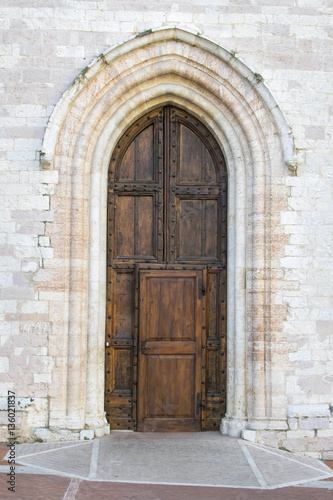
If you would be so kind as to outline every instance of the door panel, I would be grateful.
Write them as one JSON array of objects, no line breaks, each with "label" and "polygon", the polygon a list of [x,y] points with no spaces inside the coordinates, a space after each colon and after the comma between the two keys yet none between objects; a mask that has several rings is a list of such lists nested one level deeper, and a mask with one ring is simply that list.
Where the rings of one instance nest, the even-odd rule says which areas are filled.
[{"label": "door panel", "polygon": [[132,256],[139,256],[143,257],[147,256],[154,257],[156,246],[155,242],[156,236],[154,233],[155,226],[154,222],[154,196],[132,195],[122,195],[115,197],[116,209],[115,222],[117,239],[115,239],[116,253],[117,258],[129,258]]},{"label": "door panel", "polygon": [[134,255],[134,242],[135,238],[133,230],[134,224],[134,196],[117,196],[115,201],[117,210],[116,215],[116,232],[117,236],[116,241],[116,253],[117,257]]},{"label": "door panel", "polygon": [[138,406],[138,429],[143,431],[148,430],[163,430],[167,424],[167,429],[200,430],[199,416],[196,412],[195,402],[197,393],[201,395],[201,345],[202,303],[199,297],[199,288],[202,278],[202,271],[186,271],[163,270],[159,271],[140,271],[140,334]]},{"label": "door panel", "polygon": [[[118,142],[110,160],[108,183],[108,207],[106,349],[105,408],[112,429],[138,429],[137,411],[141,412],[140,429],[151,430],[202,429],[218,429],[220,420],[225,413],[226,357],[226,296],[227,202],[227,173],[223,155],[214,137],[198,119],[185,111],[172,106],[166,106],[151,111],[132,124]],[[143,325],[140,274],[145,277],[146,316]],[[198,302],[204,312],[199,322],[197,312]],[[145,373],[145,385],[138,376],[138,370]]]},{"label": "door panel", "polygon": [[107,418],[112,428],[124,428],[126,422],[126,429],[133,425],[132,421],[133,371],[133,335],[135,316],[134,302],[135,292],[135,280],[134,265],[126,268],[108,267],[107,280],[108,284],[107,293],[106,350],[105,371],[105,407]]},{"label": "door panel", "polygon": [[149,299],[146,322],[146,336],[140,338],[144,341],[154,340],[158,341],[189,340],[194,340],[196,315],[195,305],[192,298],[196,294],[195,283],[191,275],[182,273],[181,278],[173,273],[169,272],[161,279],[160,273],[155,277],[150,277],[146,284],[147,288],[146,292]]},{"label": "door panel", "polygon": [[192,185],[195,183],[215,183],[217,182],[214,164],[211,156],[207,148],[199,137],[190,129],[181,123],[179,126],[179,149],[180,153],[179,174],[179,180],[182,184],[186,183]]},{"label": "door panel", "polygon": [[[146,392],[146,414],[143,416],[146,420],[142,423],[139,419],[139,427],[149,427],[149,418],[187,418],[192,419],[195,417],[194,404],[195,382],[194,378],[195,370],[195,355],[189,355],[161,354],[157,355],[146,354],[146,380],[143,388]],[[178,381],[177,386],[174,384],[170,384],[170,374]],[[181,387],[181,392],[178,387]],[[182,396],[186,394],[185,398]]]},{"label": "door panel", "polygon": [[190,259],[194,260],[211,259],[218,260],[217,229],[216,231],[218,216],[218,205],[217,200],[205,199],[176,199],[177,214],[179,218],[178,226],[178,230],[176,234],[176,260],[185,260]]},{"label": "door panel", "polygon": [[128,338],[132,338],[133,324],[133,293],[134,277],[133,270],[122,270],[114,272],[114,288],[113,311],[114,325],[112,337]]},{"label": "door panel", "polygon": [[135,135],[135,131],[133,131],[128,135],[133,135],[134,138],[127,148],[125,153],[121,161],[121,167],[118,171],[117,180],[122,181],[153,181],[156,177],[156,164],[154,156],[154,150],[157,124],[155,120],[145,128],[138,134]]}]

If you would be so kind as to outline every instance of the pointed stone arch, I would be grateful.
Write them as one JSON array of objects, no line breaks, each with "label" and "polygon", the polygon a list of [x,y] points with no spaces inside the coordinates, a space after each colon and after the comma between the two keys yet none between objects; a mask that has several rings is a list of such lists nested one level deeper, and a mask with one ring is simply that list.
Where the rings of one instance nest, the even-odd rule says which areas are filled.
[{"label": "pointed stone arch", "polygon": [[57,104],[46,130],[41,157],[42,168],[58,170],[59,184],[51,202],[55,218],[50,231],[55,252],[54,269],[45,270],[39,282],[40,289],[48,289],[51,275],[54,289],[61,291],[62,303],[56,300],[49,302],[53,332],[51,345],[56,357],[50,405],[50,427],[72,429],[95,428],[103,432],[106,423],[104,413],[104,345],[105,341],[107,172],[112,151],[125,130],[139,117],[155,107],[169,103],[187,110],[202,121],[214,134],[226,158],[229,178],[228,251],[228,378],[227,415],[223,420],[222,431],[231,435],[239,435],[242,429],[284,428],[285,424],[285,410],[281,404],[274,404],[272,397],[272,380],[270,376],[272,332],[279,330],[276,308],[272,301],[272,267],[276,267],[272,254],[271,236],[278,223],[273,217],[274,209],[271,193],[271,185],[290,169],[295,172],[296,166],[292,135],[281,110],[259,75],[255,74],[233,54],[213,42],[189,32],[174,28],[164,28],[131,39],[101,54],[78,78]]}]

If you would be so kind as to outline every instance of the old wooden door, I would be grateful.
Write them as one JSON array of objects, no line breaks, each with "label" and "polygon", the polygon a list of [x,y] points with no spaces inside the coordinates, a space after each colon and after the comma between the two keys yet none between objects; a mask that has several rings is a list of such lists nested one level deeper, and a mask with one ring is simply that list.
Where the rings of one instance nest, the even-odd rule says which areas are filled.
[{"label": "old wooden door", "polygon": [[182,270],[156,270],[140,272],[140,305],[139,316],[140,346],[138,378],[139,382],[138,401],[138,429],[143,431],[152,430],[200,430],[200,412],[195,403],[201,399],[201,341],[202,309],[201,299],[202,293],[202,271]]},{"label": "old wooden door", "polygon": [[165,430],[205,430],[218,429],[221,418],[225,415],[226,335],[226,249],[227,177],[224,159],[216,140],[201,122],[184,111],[171,105],[154,110],[134,123],[119,141],[111,157],[109,173],[108,222],[108,250],[105,407],[108,420],[112,429]]}]

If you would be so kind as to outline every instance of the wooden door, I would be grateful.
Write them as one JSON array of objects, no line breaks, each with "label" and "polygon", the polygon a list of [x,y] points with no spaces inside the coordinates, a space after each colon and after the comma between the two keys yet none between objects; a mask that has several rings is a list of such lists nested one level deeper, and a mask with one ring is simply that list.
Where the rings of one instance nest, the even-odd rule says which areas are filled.
[{"label": "wooden door", "polygon": [[139,323],[140,333],[138,387],[138,431],[191,431],[200,430],[201,372],[201,338],[203,314],[202,307],[202,271],[176,270],[140,271],[140,296]]},{"label": "wooden door", "polygon": [[[222,152],[213,136],[199,120],[178,108],[167,106],[152,111],[133,124],[119,141],[111,157],[109,173],[108,222],[108,250],[105,407],[108,420],[112,429],[199,429],[218,429],[220,420],[225,415],[226,339],[226,280],[227,174]],[[184,323],[178,321],[176,302],[183,312],[192,338],[183,341]],[[155,329],[156,324],[164,324],[157,338]],[[179,376],[183,387],[174,393]],[[193,282],[201,281],[201,296]],[[168,388],[165,382],[166,372],[172,385]],[[153,379],[158,381],[156,388],[150,384]],[[179,325],[179,329],[171,330],[171,324]],[[190,321],[189,311],[196,312]],[[199,321],[198,308],[203,312]],[[156,335],[153,341],[148,335]],[[175,298],[182,296],[182,301]]]}]

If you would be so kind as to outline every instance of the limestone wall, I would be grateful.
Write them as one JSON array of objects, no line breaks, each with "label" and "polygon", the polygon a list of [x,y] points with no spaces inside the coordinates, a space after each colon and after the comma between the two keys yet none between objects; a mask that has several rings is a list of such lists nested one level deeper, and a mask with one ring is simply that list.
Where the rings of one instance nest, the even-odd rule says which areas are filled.
[{"label": "limestone wall", "polygon": [[[64,329],[68,317],[66,271],[60,261],[66,257],[63,235],[64,227],[57,223],[62,206],[54,198],[55,193],[67,191],[58,169],[43,170],[40,158],[47,123],[62,95],[83,70],[101,53],[146,30],[176,26],[210,39],[233,53],[262,78],[283,112],[292,131],[297,155],[297,177],[286,168],[271,178],[272,205],[267,205],[273,225],[271,248],[272,273],[269,301],[275,310],[269,329],[271,340],[270,359],[264,359],[271,376],[270,394],[265,396],[272,401],[273,414],[264,416],[262,429],[247,423],[244,437],[312,455],[333,459],[333,333],[332,150],[332,6],[330,0],[252,0],[209,0],[184,0],[180,2],[134,1],[35,0],[28,5],[21,0],[0,0],[0,101],[1,146],[0,259],[0,386],[2,398],[0,405],[0,440],[7,440],[7,390],[15,391],[17,399],[19,433],[22,439],[78,438],[83,427],[72,425],[54,430],[49,411],[61,388],[73,382],[64,376],[68,341]],[[251,331],[254,312],[248,312],[247,329]],[[269,418],[286,422],[278,428],[276,423],[270,427]],[[104,423],[85,422],[85,426],[102,428]],[[252,343],[248,350],[248,359],[256,357]],[[253,373],[248,373],[249,391],[253,389]],[[87,321],[84,309],[82,322]],[[85,401],[85,390],[80,396]]]}]

